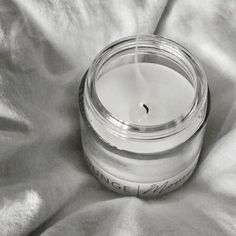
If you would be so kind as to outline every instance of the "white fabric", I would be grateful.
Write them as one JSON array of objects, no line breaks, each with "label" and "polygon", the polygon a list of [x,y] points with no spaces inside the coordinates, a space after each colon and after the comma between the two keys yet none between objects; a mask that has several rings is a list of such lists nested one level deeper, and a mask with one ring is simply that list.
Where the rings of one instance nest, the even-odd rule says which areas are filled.
[{"label": "white fabric", "polygon": [[[235,1],[207,0],[203,1],[185,0],[176,1],[156,0],[109,0],[100,1],[96,0],[41,0],[0,0],[0,191],[0,236],[33,235],[53,236],[96,235],[126,236],[131,235],[236,235],[236,128],[236,32]],[[160,199],[144,200],[133,197],[124,197],[111,192],[100,185],[91,175],[84,163],[80,142],[77,94],[80,79],[98,51],[110,42],[123,36],[139,33],[154,33],[170,37],[184,45],[195,54],[202,63],[208,77],[212,98],[212,108],[200,163],[192,179],[180,189]]]}]

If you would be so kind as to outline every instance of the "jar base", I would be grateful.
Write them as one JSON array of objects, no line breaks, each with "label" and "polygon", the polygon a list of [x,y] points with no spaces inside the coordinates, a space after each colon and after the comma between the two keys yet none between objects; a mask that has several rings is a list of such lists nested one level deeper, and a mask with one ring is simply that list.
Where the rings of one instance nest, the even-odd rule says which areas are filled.
[{"label": "jar base", "polygon": [[192,163],[180,173],[174,176],[167,179],[161,181],[145,183],[141,183],[133,182],[118,178],[105,171],[97,165],[94,161],[90,160],[87,156],[85,158],[88,165],[93,174],[97,179],[100,183],[111,190],[123,195],[135,196],[140,198],[144,198],[157,197],[170,192],[178,188],[186,182],[190,177],[194,171],[198,162],[199,154]]}]

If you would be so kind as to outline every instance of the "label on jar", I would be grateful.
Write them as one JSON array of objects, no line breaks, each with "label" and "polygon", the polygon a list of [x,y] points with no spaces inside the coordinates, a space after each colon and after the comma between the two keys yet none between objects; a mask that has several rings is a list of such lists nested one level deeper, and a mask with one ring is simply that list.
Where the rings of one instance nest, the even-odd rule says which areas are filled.
[{"label": "label on jar", "polygon": [[180,173],[168,179],[151,183],[139,183],[133,182],[118,178],[108,173],[98,166],[95,162],[91,161],[87,156],[86,158],[89,167],[94,175],[99,181],[101,183],[105,186],[111,190],[119,193],[125,195],[134,195],[141,198],[149,197],[153,197],[158,196],[170,192],[179,187],[190,177],[194,170],[198,160],[198,156],[190,166]]}]

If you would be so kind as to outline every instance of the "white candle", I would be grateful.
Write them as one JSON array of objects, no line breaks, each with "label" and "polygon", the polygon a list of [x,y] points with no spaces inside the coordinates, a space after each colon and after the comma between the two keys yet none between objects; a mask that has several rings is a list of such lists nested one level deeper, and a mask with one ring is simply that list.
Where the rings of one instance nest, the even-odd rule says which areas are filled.
[{"label": "white candle", "polygon": [[[102,184],[119,193],[144,197],[155,196],[174,190],[188,179],[196,166],[201,148],[206,123],[208,103],[206,77],[198,64],[193,58],[191,54],[179,45],[171,41],[155,36],[143,36],[138,39],[132,37],[116,42],[98,55],[86,74],[80,87],[81,134],[83,147],[87,162],[92,171]],[[137,62],[133,64],[128,64],[133,59],[137,59],[136,55],[148,62]]]}]

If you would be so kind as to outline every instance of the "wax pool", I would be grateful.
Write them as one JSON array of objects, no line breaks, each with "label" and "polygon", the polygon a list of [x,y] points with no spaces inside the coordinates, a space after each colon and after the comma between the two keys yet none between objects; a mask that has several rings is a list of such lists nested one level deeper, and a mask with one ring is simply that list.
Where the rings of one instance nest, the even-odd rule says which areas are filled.
[{"label": "wax pool", "polygon": [[[100,77],[96,84],[96,88],[97,94],[101,102],[108,111],[115,117],[123,121],[133,124],[143,125],[147,126],[160,125],[174,120],[180,116],[186,114],[190,108],[194,98],[194,90],[191,84],[179,73],[167,67],[158,64],[148,63],[139,63],[137,64],[129,64],[118,67],[106,73]],[[138,69],[140,73],[136,73]]]}]

